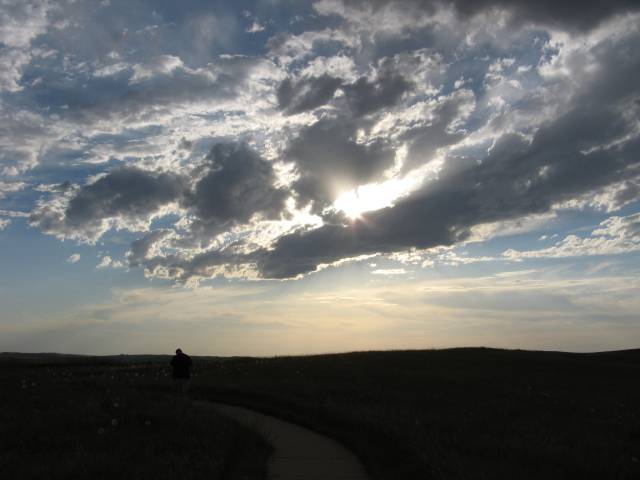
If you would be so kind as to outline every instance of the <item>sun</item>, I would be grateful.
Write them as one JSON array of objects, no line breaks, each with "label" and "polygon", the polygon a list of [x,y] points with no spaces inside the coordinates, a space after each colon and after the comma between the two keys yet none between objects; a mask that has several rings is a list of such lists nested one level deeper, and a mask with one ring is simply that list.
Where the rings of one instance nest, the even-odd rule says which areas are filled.
[{"label": "sun", "polygon": [[403,179],[392,179],[381,183],[375,183],[363,185],[351,190],[342,193],[335,201],[333,205],[336,209],[344,212],[346,216],[352,220],[360,219],[365,212],[376,210],[387,207],[392,206],[394,201],[408,192],[411,188],[411,183]]},{"label": "sun", "polygon": [[359,197],[357,190],[351,190],[353,191],[346,192],[338,197],[334,203],[334,207],[343,212],[349,219],[354,220],[361,218],[363,212],[369,210],[363,201]]}]

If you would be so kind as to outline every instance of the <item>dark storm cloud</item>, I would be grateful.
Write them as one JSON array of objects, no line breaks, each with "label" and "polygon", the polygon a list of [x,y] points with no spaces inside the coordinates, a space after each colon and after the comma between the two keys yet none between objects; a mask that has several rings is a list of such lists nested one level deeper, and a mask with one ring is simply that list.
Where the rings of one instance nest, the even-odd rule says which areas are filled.
[{"label": "dark storm cloud", "polygon": [[519,22],[526,22],[530,21],[550,25],[554,25],[585,30],[593,27],[610,16],[615,14],[628,12],[640,8],[636,0],[613,0],[609,1],[591,0],[566,0],[562,1],[550,0],[541,0],[534,2],[523,0],[453,0],[456,9],[464,15],[474,15],[488,8],[496,7],[508,9],[513,13],[514,19]]},{"label": "dark storm cloud", "polygon": [[366,78],[362,77],[352,84],[343,86],[342,89],[344,92],[348,103],[354,115],[358,117],[395,105],[405,93],[411,89],[412,83],[406,79],[399,73],[395,71],[389,66],[383,64],[379,69],[377,78],[373,81]]},{"label": "dark storm cloud", "polygon": [[361,184],[370,182],[394,163],[394,153],[388,143],[382,140],[375,140],[367,144],[356,143],[356,124],[349,119],[340,118],[336,119],[323,119],[302,130],[298,136],[290,142],[285,154],[287,160],[295,162],[301,177],[293,184],[301,204],[314,201],[319,210],[328,204],[332,203],[339,194]]},{"label": "dark storm cloud", "polygon": [[376,9],[392,5],[406,12],[414,11],[418,15],[435,12],[439,6],[453,6],[462,17],[470,17],[494,8],[504,9],[511,13],[513,22],[517,24],[531,22],[571,29],[586,30],[592,28],[612,15],[629,12],[640,9],[640,4],[635,0],[613,0],[609,1],[591,0],[541,0],[533,2],[528,0],[343,0],[343,4],[357,8],[369,5]]},{"label": "dark storm cloud", "polygon": [[184,188],[184,180],[179,176],[169,173],[159,173],[149,172],[133,167],[124,167],[112,171],[94,183],[81,188],[75,197],[71,198],[65,213],[66,222],[70,225],[79,226],[98,220],[121,216],[126,217],[143,218],[154,212],[161,206],[178,199]]},{"label": "dark storm cloud", "polygon": [[332,99],[336,91],[342,82],[340,79],[325,74],[318,77],[306,77],[295,81],[289,78],[282,81],[278,87],[277,92],[278,106],[288,115],[295,114],[314,109],[325,104]]},{"label": "dark storm cloud", "polygon": [[232,221],[242,223],[249,221],[254,214],[259,213],[268,218],[277,218],[284,208],[287,192],[274,186],[276,179],[272,165],[244,143],[221,143],[213,146],[205,160],[204,174],[196,183],[194,189],[186,195],[184,205],[192,209],[199,220],[209,224],[221,225]]},{"label": "dark storm cloud", "polygon": [[[640,93],[634,80],[640,73],[640,55],[632,46],[638,38],[634,35],[623,44],[610,45],[597,51],[599,74],[583,88],[568,112],[544,124],[529,142],[517,134],[503,134],[485,158],[449,157],[438,177],[392,207],[364,214],[360,220],[352,224],[326,224],[318,229],[289,234],[277,240],[271,249],[262,251],[255,257],[261,275],[265,277],[288,278],[315,270],[318,265],[360,255],[453,244],[468,238],[472,227],[479,224],[511,219],[548,211],[556,204],[625,180],[636,179],[640,176],[640,139],[633,137],[634,122],[620,113],[626,110],[632,111],[633,101]],[[633,139],[614,147],[607,147],[608,143],[628,135]],[[633,194],[636,189],[625,189],[625,194]]]},{"label": "dark storm cloud", "polygon": [[[257,262],[261,275],[267,278],[286,278],[313,271],[321,264],[366,254],[395,252],[413,247],[422,249],[444,245],[452,245],[469,237],[471,227],[478,224],[521,217],[528,214],[547,212],[554,203],[624,178],[629,163],[636,162],[640,151],[639,144],[629,145],[622,159],[604,151],[586,156],[573,151],[546,149],[537,152],[537,144],[529,146],[520,137],[508,135],[502,138],[492,154],[480,164],[464,159],[450,159],[442,180],[399,202],[396,206],[364,214],[362,219],[350,225],[327,225],[311,231],[291,234],[280,238],[271,250],[263,251]],[[545,178],[538,177],[538,170],[546,165],[546,159],[571,152],[571,157],[550,169]],[[581,167],[585,169],[576,174]]]},{"label": "dark storm cloud", "polygon": [[296,82],[287,79],[280,84],[277,92],[280,106],[288,114],[298,113],[315,108],[331,100],[336,90],[341,89],[344,93],[343,100],[338,101],[343,112],[341,116],[324,118],[312,125],[304,128],[289,143],[284,154],[285,160],[295,162],[299,176],[293,186],[300,204],[304,205],[311,201],[315,212],[321,212],[323,208],[331,204],[343,192],[377,179],[383,171],[392,166],[395,156],[391,145],[387,140],[377,139],[367,143],[358,143],[356,139],[358,128],[367,127],[367,120],[359,118],[397,104],[404,94],[411,89],[412,83],[408,81],[390,65],[383,63],[378,69],[376,77],[372,80],[363,77],[351,84],[345,84],[339,79],[326,75],[319,77],[301,79]]},{"label": "dark storm cloud", "polygon": [[300,204],[304,205],[311,201],[315,212],[319,212],[334,201],[343,192],[378,179],[384,170],[392,166],[396,155],[389,140],[378,139],[365,143],[356,141],[357,133],[360,128],[369,128],[371,119],[361,118],[397,104],[405,93],[409,91],[413,85],[388,62],[383,62],[379,65],[374,79],[362,77],[352,84],[344,84],[341,80],[328,76],[302,79],[295,83],[288,79],[281,84],[278,90],[279,105],[288,113],[296,113],[317,107],[332,99],[335,91],[340,88],[345,94],[335,102],[342,115],[335,117],[325,117],[314,124],[304,128],[289,143],[284,154],[285,160],[295,162],[299,176],[293,186]]},{"label": "dark storm cloud", "polygon": [[[201,165],[191,172],[180,174],[147,171],[134,167],[123,167],[113,170],[93,183],[79,188],[69,188],[50,201],[41,201],[30,217],[30,223],[47,233],[63,237],[96,240],[110,227],[103,220],[116,220],[119,225],[131,225],[135,231],[136,223],[147,221],[165,205],[174,202],[191,214],[193,218],[184,234],[185,240],[208,244],[215,235],[237,224],[248,223],[256,213],[267,219],[277,219],[284,210],[289,191],[274,186],[276,178],[272,165],[244,143],[221,143],[213,146]],[[129,259],[132,265],[140,263],[147,255],[153,244],[168,235],[169,230],[159,230],[133,243]]]},{"label": "dark storm cloud", "polygon": [[112,171],[95,182],[74,191],[67,189],[68,201],[64,207],[55,202],[42,202],[34,209],[29,219],[30,224],[49,234],[94,240],[102,234],[104,220],[145,221],[161,207],[179,199],[185,187],[184,179],[171,173],[160,173],[150,172],[133,167],[123,167]]},{"label": "dark storm cloud", "polygon": [[54,202],[43,202],[32,212],[29,221],[32,226],[36,226],[46,233],[55,235],[94,240],[102,234],[104,220],[112,219],[122,221],[146,221],[164,205],[178,200],[185,188],[185,179],[172,173],[160,173],[147,171],[134,167],[122,167],[113,170],[93,183],[82,187],[74,191],[66,191],[69,199],[64,208]]}]

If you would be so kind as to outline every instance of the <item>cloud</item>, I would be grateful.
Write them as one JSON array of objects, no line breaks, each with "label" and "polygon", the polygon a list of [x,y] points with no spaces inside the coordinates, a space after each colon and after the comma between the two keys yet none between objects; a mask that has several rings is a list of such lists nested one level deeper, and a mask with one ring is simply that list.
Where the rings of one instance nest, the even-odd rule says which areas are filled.
[{"label": "cloud", "polygon": [[[634,116],[622,114],[626,110],[634,111],[634,104],[628,101],[638,96],[637,86],[631,81],[640,71],[640,56],[632,53],[631,45],[637,40],[637,31],[632,30],[615,42],[607,41],[592,47],[590,53],[595,74],[587,75],[564,111],[556,117],[543,122],[531,139],[512,133],[503,133],[494,143],[486,157],[449,154],[435,179],[425,182],[423,187],[397,202],[395,206],[363,214],[361,219],[351,224],[327,224],[315,230],[295,232],[277,239],[272,248],[264,251],[257,263],[262,276],[280,278],[293,277],[316,269],[318,265],[367,254],[395,252],[414,247],[421,249],[451,245],[469,238],[475,225],[513,219],[548,212],[556,205],[594,190],[623,181],[639,171],[640,138],[635,132]],[[617,137],[625,141],[611,143]]]},{"label": "cloud", "polygon": [[266,60],[254,57],[223,55],[203,67],[192,68],[184,64],[181,58],[174,55],[162,55],[141,63],[129,63],[126,68],[119,68],[110,75],[87,75],[84,71],[68,73],[69,79],[63,83],[59,78],[60,73],[53,69],[46,72],[43,81],[33,86],[28,93],[32,100],[54,109],[58,115],[68,121],[91,123],[102,121],[106,117],[121,121],[125,119],[134,120],[145,113],[174,105],[189,105],[207,101],[228,102],[242,95],[248,89],[252,74],[265,71]]},{"label": "cloud", "polygon": [[8,194],[18,192],[26,188],[28,185],[27,183],[19,181],[8,182],[0,180],[0,199],[4,198]]},{"label": "cloud", "polygon": [[27,218],[29,217],[29,213],[20,211],[8,210],[0,209],[0,216],[5,216],[13,218]]},{"label": "cloud", "polygon": [[[243,31],[255,17],[220,34],[227,9],[214,19],[210,11],[158,7],[153,16],[128,17],[107,6],[96,16],[86,8],[55,7],[33,32],[7,46],[30,56],[13,91],[3,96],[0,105],[0,174],[36,187],[40,195],[30,217],[31,225],[60,238],[93,243],[111,228],[146,233],[132,244],[126,260],[151,274],[181,280],[220,274],[291,278],[349,258],[455,246],[456,242],[477,241],[515,230],[505,228],[528,218],[545,218],[557,209],[597,207],[611,212],[638,200],[640,175],[638,159],[640,99],[635,79],[640,72],[638,16],[623,16],[630,4],[619,0],[606,5],[588,2],[571,17],[559,3],[545,1],[534,6],[520,1],[484,0],[366,2],[325,0],[316,3],[313,24],[277,25],[262,57],[256,49],[255,36]],[[421,262],[462,263],[476,261],[459,254],[440,255]],[[377,201],[365,202],[365,190],[380,194]],[[386,184],[398,185],[391,195],[381,195]],[[348,208],[360,219],[350,222],[344,212]],[[53,191],[46,186],[64,182],[67,187]],[[13,202],[4,178],[0,187]],[[64,25],[54,21],[71,16]]]},{"label": "cloud", "polygon": [[508,13],[510,22],[516,26],[526,23],[531,23],[578,30],[589,30],[613,15],[625,13],[639,9],[638,4],[633,0],[616,0],[609,2],[601,2],[597,0],[572,0],[561,2],[550,0],[544,0],[532,3],[526,0],[371,0],[322,0],[313,5],[322,14],[337,14],[347,18],[357,18],[365,14],[380,15],[389,10],[401,12],[406,19],[415,19],[432,16],[440,9],[450,7],[461,17],[467,19],[494,9],[502,10]]},{"label": "cloud", "polygon": [[375,275],[391,276],[404,275],[408,273],[404,268],[396,268],[394,269],[377,269],[372,271],[371,273]]},{"label": "cloud", "polygon": [[6,228],[11,224],[11,220],[9,219],[0,219],[0,231],[4,230]]},{"label": "cloud", "polygon": [[0,71],[0,91],[17,92],[23,88],[20,82],[22,75],[23,68],[30,62],[31,58],[30,54],[21,49],[4,47],[0,49],[0,64],[2,68]]},{"label": "cloud", "polygon": [[33,112],[23,108],[12,107],[0,101],[0,176],[14,177],[37,165],[39,156],[60,132],[56,125],[47,124],[46,118],[38,112]]},{"label": "cloud", "polygon": [[260,24],[256,21],[254,20],[252,24],[246,31],[248,33],[257,33],[265,30],[265,26],[264,26]]},{"label": "cloud", "polygon": [[293,185],[301,205],[311,201],[315,202],[315,208],[319,210],[332,203],[342,193],[359,185],[371,182],[379,177],[383,171],[392,166],[395,158],[393,150],[386,140],[374,139],[366,143],[356,142],[357,126],[348,119],[341,118],[333,119],[326,118],[319,121],[308,127],[303,128],[297,136],[291,140],[285,151],[285,159],[294,163],[300,176]]},{"label": "cloud", "polygon": [[325,104],[332,99],[336,91],[342,82],[340,79],[326,74],[317,77],[305,77],[294,81],[289,78],[282,81],[279,86],[277,92],[278,106],[288,115],[295,114],[314,109]]},{"label": "cloud", "polygon": [[456,144],[465,138],[466,132],[461,126],[474,108],[476,103],[474,94],[469,90],[464,89],[453,92],[449,95],[440,97],[436,100],[422,105],[424,117],[416,120],[412,118],[413,122],[399,135],[401,139],[407,142],[407,154],[403,164],[403,170],[407,171],[420,166],[436,158],[438,149]]},{"label": "cloud", "polygon": [[9,0],[3,2],[2,8],[0,11],[0,43],[12,47],[28,47],[32,39],[45,31],[48,23],[47,18],[47,14],[51,6],[47,1]]},{"label": "cloud", "polygon": [[390,107],[396,104],[402,97],[407,92],[412,88],[412,82],[408,81],[403,75],[397,72],[389,62],[383,62],[377,70],[376,78],[372,80],[362,77],[352,84],[346,85],[342,87],[349,105],[355,116],[363,116],[374,112],[386,107]]},{"label": "cloud", "polygon": [[345,49],[354,49],[360,46],[360,39],[340,29],[325,28],[321,30],[311,30],[305,31],[299,34],[293,34],[281,32],[273,36],[268,40],[267,45],[269,49],[269,56],[273,57],[282,65],[293,65],[314,56],[314,51],[322,49],[336,54]]},{"label": "cloud", "polygon": [[564,208],[582,209],[590,207],[608,212],[613,212],[640,199],[640,176],[638,177],[624,180],[620,182],[612,184],[597,191],[591,192],[577,198],[570,200],[561,205]]},{"label": "cloud", "polygon": [[574,109],[538,130],[531,143],[516,134],[505,134],[496,142],[488,156],[480,162],[473,158],[459,157],[448,158],[438,178],[407,197],[399,200],[395,206],[363,214],[361,219],[351,224],[325,225],[315,230],[292,233],[277,240],[271,250],[265,251],[257,264],[264,277],[288,278],[315,270],[318,265],[365,254],[388,253],[414,247],[422,249],[451,245],[469,238],[474,225],[511,219],[548,211],[555,204],[588,191],[623,179],[638,162],[639,141],[630,141],[616,151],[595,151],[589,154],[581,153],[581,145],[598,142],[624,131],[627,127],[611,109],[608,103],[603,105],[577,103]]},{"label": "cloud", "polygon": [[141,64],[136,64],[132,66],[133,73],[128,82],[133,83],[149,79],[155,76],[162,75],[169,75],[176,69],[180,67],[184,67],[182,60],[178,57],[171,55],[162,55],[148,62]]},{"label": "cloud", "polygon": [[29,218],[30,225],[40,228],[43,232],[63,238],[69,238],[93,242],[112,226],[126,227],[131,230],[146,229],[149,222],[161,207],[179,200],[185,189],[185,179],[172,173],[159,173],[146,171],[135,167],[121,167],[111,171],[93,183],[74,189],[70,189],[62,195],[39,203]]},{"label": "cloud", "polygon": [[161,206],[178,199],[183,190],[183,179],[175,174],[149,172],[133,167],[124,167],[113,170],[93,183],[82,187],[75,196],[71,199],[65,212],[65,219],[69,225],[80,226],[105,219],[122,216],[138,218],[145,218],[156,211]]},{"label": "cloud", "polygon": [[47,15],[52,6],[48,1],[9,0],[3,2],[0,9],[0,91],[16,92],[22,90],[21,80],[24,69],[32,59],[32,54],[29,49],[32,40],[46,31],[48,23]]},{"label": "cloud", "polygon": [[71,255],[67,258],[66,262],[69,263],[73,264],[78,262],[80,260],[81,256],[80,254],[76,253]]},{"label": "cloud", "polygon": [[123,268],[124,266],[123,262],[122,262],[118,260],[113,260],[110,256],[106,255],[106,256],[101,257],[100,262],[96,265],[96,269],[102,269],[111,268],[115,269],[119,268]]},{"label": "cloud", "polygon": [[180,174],[146,170],[135,167],[118,167],[80,187],[68,184],[63,190],[57,189],[39,201],[29,218],[30,225],[54,236],[93,243],[111,228],[146,231],[153,219],[174,212],[183,216],[179,225],[182,234],[175,235],[172,230],[160,229],[133,243],[129,256],[131,266],[140,264],[149,254],[154,244],[166,237],[186,248],[192,248],[196,245],[209,245],[217,235],[241,224],[245,224],[256,218],[264,220],[278,220],[285,211],[285,203],[290,194],[286,189],[276,186],[277,178],[272,164],[247,145],[241,143],[217,143],[195,167]]},{"label": "cloud", "polygon": [[[628,103],[637,93],[637,88],[630,80],[640,68],[640,58],[629,49],[637,34],[630,32],[615,41],[591,47],[592,73],[581,78],[581,83],[559,112],[542,120],[529,135],[501,131],[492,142],[489,150],[449,151],[435,175],[426,178],[422,187],[397,200],[395,205],[362,214],[360,219],[352,222],[326,217],[324,225],[314,229],[302,228],[279,237],[269,246],[247,253],[213,251],[194,258],[187,268],[179,262],[174,264],[184,279],[193,272],[222,272],[225,265],[255,266],[263,278],[290,278],[314,271],[323,265],[364,255],[448,246],[474,238],[477,226],[511,221],[546,214],[558,206],[591,192],[627,181],[638,171],[640,140],[635,131],[633,103]],[[317,211],[333,202],[338,191],[376,179],[393,163],[393,148],[384,141],[375,139],[368,143],[357,141],[356,125],[351,118],[327,117],[301,130],[285,148],[285,159],[295,163],[299,176],[292,184],[300,202],[313,201]],[[447,117],[440,128],[445,134],[460,108],[454,103],[453,114],[438,113],[432,118]],[[456,257],[448,260],[457,264],[465,262]]]},{"label": "cloud", "polygon": [[159,251],[155,248],[157,243],[164,239],[172,234],[173,230],[167,229],[162,229],[158,230],[154,230],[143,237],[132,242],[130,249],[127,253],[127,259],[131,267],[139,266],[143,261],[150,257],[156,257],[159,255]]},{"label": "cloud", "polygon": [[560,258],[619,254],[640,251],[640,214],[634,214],[625,217],[613,216],[600,223],[599,228],[593,230],[588,237],[582,238],[576,235],[569,235],[551,247],[543,249],[526,251],[520,251],[512,249],[507,250],[503,254],[507,259],[518,261],[531,258]]},{"label": "cloud", "polygon": [[352,83],[346,83],[343,79],[327,74],[309,77],[305,76],[294,81],[290,77],[283,80],[278,87],[277,94],[279,107],[288,115],[299,113],[314,109],[325,104],[331,100],[338,89],[342,91],[348,106],[355,117],[363,116],[394,105],[401,99],[403,95],[412,89],[413,83],[404,77],[390,59],[383,59],[374,71],[376,75],[372,79],[362,76]]},{"label": "cloud", "polygon": [[205,159],[202,169],[202,175],[196,182],[193,189],[185,194],[183,205],[192,210],[196,218],[191,227],[192,231],[199,229],[205,231],[210,228],[217,232],[236,223],[247,223],[254,215],[258,214],[265,218],[276,219],[283,212],[288,193],[285,189],[275,187],[276,177],[272,164],[244,143],[218,143],[212,147]]}]

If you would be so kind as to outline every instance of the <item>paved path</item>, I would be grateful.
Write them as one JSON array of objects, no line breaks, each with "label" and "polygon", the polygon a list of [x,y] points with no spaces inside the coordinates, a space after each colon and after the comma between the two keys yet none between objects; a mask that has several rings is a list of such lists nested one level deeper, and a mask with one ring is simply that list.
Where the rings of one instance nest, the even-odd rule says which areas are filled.
[{"label": "paved path", "polygon": [[212,407],[224,415],[257,429],[275,449],[268,462],[268,479],[273,480],[369,480],[362,465],[356,456],[336,441],[295,424],[245,408],[215,402],[195,401],[195,404]]}]

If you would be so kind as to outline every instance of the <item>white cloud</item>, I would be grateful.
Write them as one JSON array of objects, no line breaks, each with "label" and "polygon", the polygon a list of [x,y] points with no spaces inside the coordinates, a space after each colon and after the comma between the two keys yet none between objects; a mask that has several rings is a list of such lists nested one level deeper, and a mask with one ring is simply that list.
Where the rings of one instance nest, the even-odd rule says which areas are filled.
[{"label": "white cloud", "polygon": [[16,92],[24,88],[19,83],[22,76],[23,69],[31,60],[31,55],[26,51],[22,49],[6,47],[0,49],[0,91],[4,90],[10,92]]},{"label": "white cloud", "polygon": [[35,112],[5,104],[0,101],[0,175],[12,177],[20,174],[37,165],[39,159],[57,139],[62,139],[68,134],[64,126],[52,121],[40,112]]},{"label": "white cloud", "polygon": [[260,32],[265,30],[265,27],[254,20],[252,24],[246,31],[248,33],[255,33]]},{"label": "white cloud", "polygon": [[12,218],[28,218],[30,214],[26,212],[9,210],[0,209],[0,216],[4,216]]},{"label": "white cloud", "polygon": [[4,46],[0,50],[0,91],[4,90],[15,93],[23,88],[19,83],[24,67],[32,60],[32,54],[29,50],[32,39],[45,32],[48,24],[47,15],[52,6],[46,1],[12,0],[5,0],[0,5],[0,44]]},{"label": "white cloud", "polygon": [[136,64],[132,66],[133,71],[133,75],[130,80],[131,83],[140,82],[140,81],[149,79],[157,75],[167,75],[176,69],[184,66],[184,64],[180,58],[172,55],[161,55],[148,62],[141,64]]},{"label": "white cloud", "polygon": [[10,0],[3,0],[0,12],[0,42],[11,47],[28,47],[32,39],[46,30],[47,24],[47,13],[52,7],[48,1]]},{"label": "white cloud", "polygon": [[629,178],[623,181],[609,185],[597,191],[589,193],[567,201],[555,207],[559,210],[564,209],[576,209],[580,210],[588,208],[592,208],[610,213],[618,210],[625,206],[634,202],[640,199],[640,176]]},{"label": "white cloud", "polygon": [[408,271],[403,268],[397,268],[393,269],[377,269],[372,271],[371,273],[375,275],[393,276],[400,275],[404,275],[410,272],[408,272]]},{"label": "white cloud", "polygon": [[10,219],[0,219],[0,231],[4,230],[4,229],[10,225],[11,221]]},{"label": "white cloud", "polygon": [[26,188],[28,185],[27,183],[19,181],[8,182],[0,180],[0,199],[4,198],[8,193],[13,193],[18,192]]},{"label": "white cloud", "polygon": [[436,265],[455,266],[498,261],[503,260],[499,257],[483,256],[473,256],[464,251],[460,252],[458,247],[437,247],[425,250],[412,250],[404,252],[397,252],[387,256],[391,260],[407,265],[419,265],[423,268],[430,268]]},{"label": "white cloud", "polygon": [[553,258],[574,257],[619,254],[640,251],[640,214],[634,214],[625,217],[613,216],[600,223],[600,227],[592,231],[590,236],[583,238],[573,235],[569,235],[551,247],[539,250],[521,251],[510,249],[504,252],[503,256],[508,259],[517,261],[532,258]]},{"label": "white cloud", "polygon": [[314,56],[315,49],[325,44],[336,43],[340,44],[349,49],[357,49],[360,45],[360,37],[342,29],[336,29],[326,28],[326,29],[314,31],[306,31],[297,35],[291,34],[284,34],[277,35],[271,38],[268,44],[270,51],[270,56],[277,59],[281,64],[287,66],[295,62],[300,62],[307,60]]},{"label": "white cloud", "polygon": [[514,235],[519,235],[537,231],[548,227],[556,217],[555,211],[542,214],[528,215],[513,220],[509,220],[478,225],[472,228],[472,234],[467,242],[481,242],[493,238]]},{"label": "white cloud", "polygon": [[[93,75],[97,77],[107,77],[121,72],[131,67],[129,64],[122,62],[117,62],[115,63],[111,63],[107,65],[102,66],[94,70]],[[137,73],[140,73],[141,67],[138,65],[135,66],[139,68]]]},{"label": "white cloud", "polygon": [[96,265],[96,269],[100,269],[113,268],[113,269],[120,268],[124,268],[124,263],[119,260],[113,260],[110,256],[106,255],[100,258],[100,262]]},{"label": "white cloud", "polygon": [[69,256],[66,261],[68,263],[76,263],[80,260],[81,256],[79,253],[76,253]]}]

